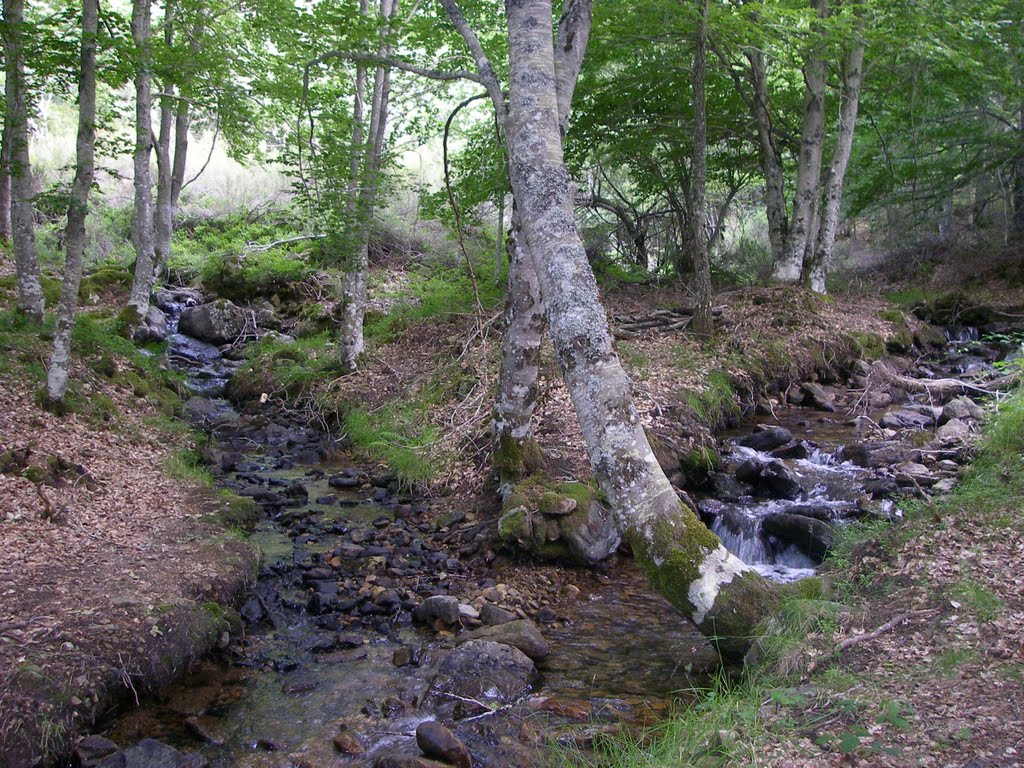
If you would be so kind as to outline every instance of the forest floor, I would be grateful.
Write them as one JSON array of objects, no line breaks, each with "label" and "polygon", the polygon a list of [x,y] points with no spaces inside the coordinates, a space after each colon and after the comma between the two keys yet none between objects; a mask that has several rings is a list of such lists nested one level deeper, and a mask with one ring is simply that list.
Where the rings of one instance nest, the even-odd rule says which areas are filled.
[{"label": "forest floor", "polygon": [[[187,435],[163,414],[166,404],[156,397],[158,382],[148,382],[129,358],[102,349],[105,341],[119,346],[116,337],[78,335],[71,413],[58,417],[41,409],[36,403],[46,348],[38,330],[13,315],[8,294],[0,318],[0,645],[0,763],[11,768],[34,764],[35,758],[54,759],[70,747],[69,740],[107,711],[145,687],[167,683],[227,632],[230,623],[219,606],[237,599],[252,578],[255,561],[251,548],[217,521],[220,508],[233,502],[172,470],[187,472]],[[81,331],[94,330],[87,321]]]}]

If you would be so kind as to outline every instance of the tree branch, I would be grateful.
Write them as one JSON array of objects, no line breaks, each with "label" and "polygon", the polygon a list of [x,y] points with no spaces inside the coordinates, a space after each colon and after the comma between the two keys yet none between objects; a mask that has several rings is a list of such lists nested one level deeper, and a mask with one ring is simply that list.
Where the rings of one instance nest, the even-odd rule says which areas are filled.
[{"label": "tree branch", "polygon": [[309,62],[305,65],[303,78],[304,90],[308,89],[309,74],[312,67],[332,59],[339,59],[358,62],[375,64],[389,67],[439,81],[446,81],[469,80],[488,88],[487,82],[481,75],[465,70],[444,71],[421,67],[399,59],[378,54],[350,51],[333,50],[325,53]]},{"label": "tree branch", "polygon": [[503,92],[494,69],[478,38],[464,17],[456,0],[439,0],[450,20],[466,43],[475,61],[479,74],[475,81],[484,86],[493,103],[503,131],[507,112],[506,104]]}]

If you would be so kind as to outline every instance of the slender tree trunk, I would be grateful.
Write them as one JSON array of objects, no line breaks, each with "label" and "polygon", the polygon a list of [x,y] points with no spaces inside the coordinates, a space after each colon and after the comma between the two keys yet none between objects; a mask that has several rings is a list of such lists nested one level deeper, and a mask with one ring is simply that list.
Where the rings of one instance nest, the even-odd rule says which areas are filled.
[{"label": "slender tree trunk", "polygon": [[150,162],[153,145],[152,112],[152,63],[150,58],[151,16],[151,0],[134,0],[131,24],[137,59],[135,80],[136,96],[136,144],[134,154],[134,204],[131,233],[136,255],[136,262],[133,282],[128,303],[137,309],[140,316],[144,315],[148,307],[155,278],[155,265],[154,219]]},{"label": "slender tree trunk", "polygon": [[[509,242],[509,280],[501,363],[492,429],[495,444],[494,463],[500,482],[505,486],[538,470],[543,457],[532,431],[532,416],[536,408],[540,365],[540,350],[546,327],[543,300],[534,262],[521,235],[520,213],[514,204]],[[592,15],[592,0],[565,0],[553,56],[556,80],[558,121],[561,137],[567,131],[573,95],[589,39]]]},{"label": "slender tree trunk", "polygon": [[712,290],[706,219],[707,139],[707,126],[705,82],[707,51],[707,31],[709,8],[709,0],[698,0],[699,15],[695,55],[692,76],[694,120],[694,150],[692,162],[691,201],[690,208],[694,217],[693,228],[693,245],[695,304],[692,326],[695,332],[706,337],[713,332],[712,303]]},{"label": "slender tree trunk", "polygon": [[775,606],[774,592],[757,573],[728,552],[716,537],[679,500],[653,454],[632,400],[631,385],[613,350],[606,315],[599,301],[597,285],[575,226],[573,207],[573,186],[562,156],[552,39],[550,0],[506,0],[509,33],[510,95],[507,132],[513,193],[521,209],[523,234],[539,276],[556,354],[580,421],[592,467],[639,561],[655,587],[707,634],[717,636],[721,653],[734,657],[747,650],[754,627]]},{"label": "slender tree trunk", "polygon": [[[357,70],[356,94],[353,125],[353,156],[351,161],[349,189],[355,245],[348,257],[342,288],[343,292],[342,313],[339,330],[340,363],[345,370],[355,370],[364,348],[363,327],[368,296],[369,242],[372,230],[372,219],[376,208],[387,130],[390,93],[390,69],[381,65],[376,68],[372,93],[369,126],[364,126],[364,112],[366,69],[360,66]],[[379,13],[387,26],[398,11],[398,0],[380,0]],[[390,55],[390,45],[387,40],[388,31],[385,25],[379,54],[384,57]],[[361,4],[362,14],[369,15],[369,9],[365,0]]]},{"label": "slender tree trunk", "polygon": [[98,0],[82,0],[82,39],[78,95],[79,105],[79,120],[76,150],[76,172],[71,191],[65,238],[66,260],[60,301],[57,312],[57,322],[47,380],[47,398],[50,403],[61,403],[65,395],[69,373],[71,337],[76,317],[86,238],[85,224],[88,211],[89,195],[94,176],[95,123],[96,101],[96,60],[98,9]]},{"label": "slender tree trunk", "polygon": [[788,230],[787,207],[785,197],[782,155],[776,143],[773,131],[767,84],[767,67],[764,54],[760,51],[747,52],[753,89],[751,105],[757,127],[760,160],[765,184],[765,202],[768,224],[768,232],[774,263],[783,261]]},{"label": "slender tree trunk", "polygon": [[11,232],[16,265],[17,299],[18,309],[37,322],[42,321],[45,305],[36,250],[32,199],[33,195],[29,143],[29,96],[25,79],[25,37],[24,0],[3,0],[4,21],[5,89],[6,104],[4,132],[9,132],[9,166],[11,209]]},{"label": "slender tree trunk", "polygon": [[[805,85],[805,93],[798,170],[790,223],[782,260],[775,263],[773,277],[782,282],[795,283],[800,280],[804,259],[810,236],[816,206],[819,198],[824,129],[824,103],[826,80],[826,66],[821,54],[813,45],[806,58],[803,70]],[[819,18],[823,18],[827,12],[826,0],[811,0],[811,4],[818,12]]]},{"label": "slender tree trunk", "polygon": [[174,116],[174,148],[171,175],[170,198],[172,219],[177,211],[181,191],[184,185],[189,143],[189,131],[191,123],[191,104],[183,98],[178,104]]},{"label": "slender tree trunk", "polygon": [[863,42],[858,41],[853,45],[843,66],[841,99],[837,143],[824,182],[823,201],[817,236],[810,262],[804,267],[805,278],[812,290],[822,293],[826,293],[826,278],[831,266],[834,245],[840,217],[842,194],[846,170],[850,159],[863,79],[863,68],[865,49]]},{"label": "slender tree trunk", "polygon": [[6,243],[10,242],[11,232],[11,210],[10,143],[11,139],[9,125],[5,119],[0,140],[0,242]]},{"label": "slender tree trunk", "polygon": [[[171,144],[174,121],[173,97],[175,93],[175,88],[172,82],[161,82],[161,90],[165,95],[160,98],[159,121],[159,130],[155,146],[155,153],[158,168],[156,198],[154,213],[154,246],[155,258],[154,279],[166,270],[170,255],[173,221],[172,179],[173,173],[171,151]],[[164,27],[164,42],[168,49],[173,45],[176,16],[176,6],[174,0],[165,0]]]}]

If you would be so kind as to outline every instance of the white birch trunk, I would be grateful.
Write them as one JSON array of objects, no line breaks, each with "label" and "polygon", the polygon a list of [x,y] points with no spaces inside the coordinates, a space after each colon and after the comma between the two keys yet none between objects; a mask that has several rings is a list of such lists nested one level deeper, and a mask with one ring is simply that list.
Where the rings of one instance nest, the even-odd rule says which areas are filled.
[{"label": "white birch trunk", "polygon": [[[775,262],[773,277],[781,282],[796,283],[801,279],[805,253],[807,249],[820,190],[824,127],[824,103],[826,80],[826,66],[820,53],[812,48],[805,60],[803,71],[805,83],[805,93],[798,169],[791,216],[782,260]],[[827,13],[826,0],[811,0],[811,4],[822,18]]]},{"label": "white birch trunk", "polygon": [[681,504],[653,454],[632,400],[631,385],[613,350],[606,315],[600,303],[597,286],[575,226],[572,184],[563,160],[552,39],[550,0],[505,0],[509,31],[510,95],[507,135],[513,193],[520,208],[524,239],[534,260],[545,302],[552,341],[585,438],[592,468],[640,563],[657,589],[707,634],[717,636],[721,652],[734,657],[747,649],[754,627],[774,605],[774,593],[757,573],[729,553],[688,508]]},{"label": "white birch trunk", "polygon": [[136,254],[136,265],[128,304],[136,308],[141,318],[147,310],[155,278],[154,220],[150,160],[153,146],[152,113],[152,63],[150,57],[151,0],[134,0],[131,25],[137,58],[135,79],[136,97],[136,142],[134,154],[134,205],[131,229],[131,235]]},{"label": "white birch trunk", "polygon": [[856,42],[844,63],[837,144],[823,186],[823,201],[816,240],[810,262],[804,269],[807,281],[812,290],[822,293],[826,293],[826,278],[831,266],[836,235],[840,216],[844,179],[851,154],[862,84],[865,49],[863,42]]},{"label": "white birch trunk", "polygon": [[96,56],[98,13],[98,0],[82,0],[82,37],[78,97],[79,105],[79,118],[76,148],[76,172],[71,191],[65,238],[66,259],[64,276],[47,379],[47,400],[52,404],[61,404],[66,391],[70,365],[71,336],[76,318],[86,238],[85,224],[88,211],[89,196],[94,177],[95,124],[96,98]]},{"label": "white birch trunk", "polygon": [[36,322],[42,321],[45,307],[36,249],[32,199],[33,195],[29,143],[29,100],[25,78],[25,37],[24,0],[3,0],[4,21],[5,91],[6,102],[5,129],[9,132],[10,158],[11,232],[16,266],[17,308]]}]

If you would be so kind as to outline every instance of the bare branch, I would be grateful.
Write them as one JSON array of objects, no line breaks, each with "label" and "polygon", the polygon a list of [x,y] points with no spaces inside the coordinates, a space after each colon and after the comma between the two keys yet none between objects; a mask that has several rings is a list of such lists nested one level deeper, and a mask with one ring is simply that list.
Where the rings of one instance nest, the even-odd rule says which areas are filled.
[{"label": "bare branch", "polygon": [[507,111],[504,94],[494,69],[478,38],[466,20],[461,11],[456,0],[439,0],[450,20],[466,43],[475,61],[479,74],[474,80],[484,86],[493,103],[503,131]]}]

